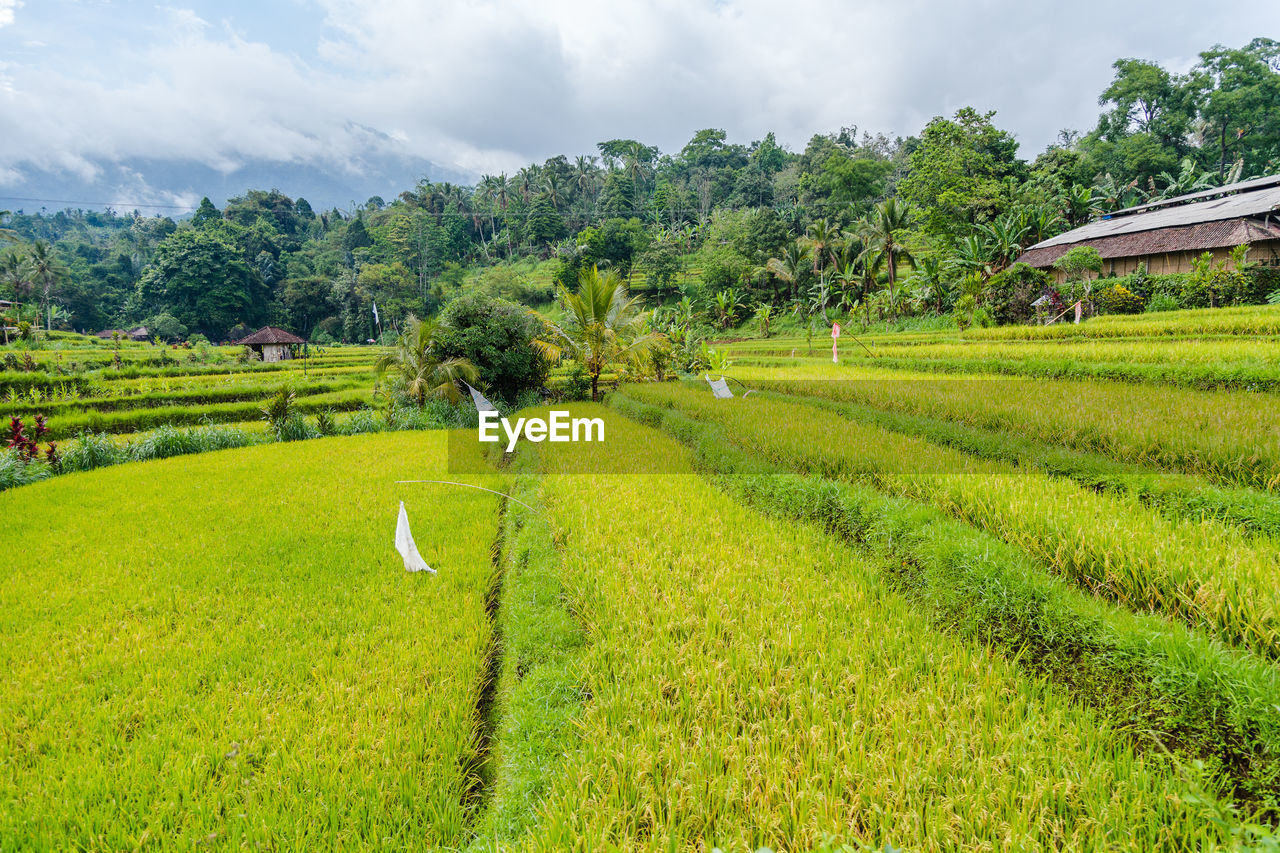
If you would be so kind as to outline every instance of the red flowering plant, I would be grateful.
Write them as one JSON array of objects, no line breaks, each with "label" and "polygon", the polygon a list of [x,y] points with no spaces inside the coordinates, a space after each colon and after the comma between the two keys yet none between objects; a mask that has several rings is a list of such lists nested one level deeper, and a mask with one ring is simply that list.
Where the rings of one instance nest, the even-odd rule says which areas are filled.
[{"label": "red flowering plant", "polygon": [[[41,457],[39,443],[49,431],[45,417],[37,414],[34,419],[34,434],[29,434],[25,425],[21,418],[12,416],[9,426],[9,436],[5,446],[14,450],[27,461],[33,461]],[[56,466],[59,460],[57,453],[57,446],[55,442],[50,441],[43,455],[50,464]]]}]

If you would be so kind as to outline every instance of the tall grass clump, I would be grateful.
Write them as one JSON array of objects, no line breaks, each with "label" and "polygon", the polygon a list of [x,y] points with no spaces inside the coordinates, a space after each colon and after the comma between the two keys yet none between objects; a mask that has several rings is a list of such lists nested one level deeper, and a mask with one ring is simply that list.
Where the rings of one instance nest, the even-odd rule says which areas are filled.
[{"label": "tall grass clump", "polygon": [[184,429],[172,426],[162,426],[128,442],[125,448],[130,461],[141,461],[248,446],[260,442],[260,438],[240,428],[208,424],[197,427]]},{"label": "tall grass clump", "polygon": [[53,475],[52,467],[41,459],[29,459],[15,450],[8,448],[0,448],[0,491],[44,480]]},{"label": "tall grass clump", "polygon": [[131,459],[128,447],[118,443],[110,434],[85,432],[79,435],[76,439],[63,453],[60,468],[65,473],[90,470],[122,463]]}]

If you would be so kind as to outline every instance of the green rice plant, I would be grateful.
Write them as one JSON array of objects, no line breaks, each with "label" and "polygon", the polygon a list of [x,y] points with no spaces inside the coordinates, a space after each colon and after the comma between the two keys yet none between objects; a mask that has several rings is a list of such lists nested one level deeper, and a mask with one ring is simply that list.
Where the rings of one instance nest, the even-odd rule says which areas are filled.
[{"label": "green rice plant", "polygon": [[514,464],[521,475],[504,510],[501,559],[503,574],[502,601],[496,624],[502,643],[503,657],[493,716],[498,723],[490,763],[494,773],[489,805],[477,828],[476,849],[508,849],[537,824],[537,807],[555,780],[556,757],[575,749],[578,732],[574,724],[588,697],[583,689],[578,663],[586,640],[584,629],[567,608],[561,575],[563,555],[539,497],[540,482],[536,476],[536,455],[522,450]]},{"label": "green rice plant", "polygon": [[[1112,340],[1089,339],[1048,341],[988,341],[946,340],[940,337],[932,341],[915,340],[898,343],[875,343],[867,351],[855,346],[846,349],[845,363],[889,368],[941,373],[1018,375],[1045,378],[1101,379],[1137,383],[1150,382],[1197,388],[1236,388],[1259,391],[1280,389],[1280,367],[1275,356],[1280,345],[1275,338],[1197,338],[1190,340],[1167,340],[1156,338]],[[787,357],[787,352],[736,345],[734,351],[750,353],[740,364],[787,367],[815,361],[800,354],[795,359]]]},{"label": "green rice plant", "polygon": [[1170,311],[1138,315],[1111,315],[1093,318],[1081,324],[1060,323],[1048,326],[1007,326],[985,329],[973,329],[966,333],[966,338],[984,340],[1138,337],[1161,336],[1240,335],[1280,335],[1280,307],[1264,305]]},{"label": "green rice plant", "polygon": [[[456,849],[469,843],[478,812],[483,738],[476,714],[495,640],[485,600],[494,569],[489,551],[497,533],[497,497],[478,490],[394,483],[408,470],[445,479],[446,435],[413,433],[260,446],[227,453],[107,468],[0,495],[8,559],[0,580],[0,666],[6,674],[0,689],[0,846],[7,850],[132,849],[141,846],[230,849]],[[400,500],[413,516],[419,549],[439,575],[407,574],[391,542]],[[496,476],[471,481],[505,492]]]},{"label": "green rice plant", "polygon": [[1139,747],[1175,749],[1183,761],[1211,764],[1237,799],[1273,822],[1280,816],[1280,708],[1273,699],[1280,694],[1280,676],[1272,666],[1253,657],[1228,650],[1174,623],[1110,606],[1043,571],[1017,549],[916,502],[885,496],[867,487],[794,474],[735,447],[720,427],[618,394],[609,403],[627,416],[660,428],[693,448],[698,468],[722,489],[771,515],[810,522],[880,557],[884,575],[939,627],[987,642],[1033,673],[1043,674],[1136,736]]},{"label": "green rice plant", "polygon": [[[84,430],[117,433],[143,431],[163,425],[195,424],[204,421],[235,421],[251,419],[260,415],[261,405],[257,399],[246,401],[184,406],[167,406],[111,412],[88,412],[60,417],[51,422],[51,437],[60,438],[72,436]],[[371,391],[363,389],[322,393],[301,398],[296,403],[297,412],[307,414],[320,410],[349,411],[359,408],[371,398]]]},{"label": "green rice plant", "polygon": [[[1178,797],[1184,785],[1162,758],[1138,756],[1118,727],[994,653],[982,642],[938,632],[922,619],[916,605],[890,587],[880,566],[819,531],[767,518],[722,495],[692,471],[688,453],[668,437],[581,404],[573,413],[607,418],[607,443],[539,446],[546,472],[541,498],[564,553],[558,581],[587,638],[579,660],[581,708],[574,716],[576,744],[552,757],[554,779],[543,798],[530,804],[537,824],[513,846],[557,850],[589,843],[608,849],[813,849],[824,843],[919,849],[1020,849],[1052,844],[1061,849],[1192,849],[1217,846],[1228,836]],[[642,471],[659,456],[691,473],[610,475],[556,474],[629,462]]]},{"label": "green rice plant", "polygon": [[993,460],[980,460],[960,451],[843,418],[799,400],[749,398],[722,402],[694,385],[636,385],[626,392],[635,399],[677,408],[691,416],[721,425],[734,442],[787,469],[870,485],[885,492],[928,502],[1021,548],[1045,566],[1084,587],[1139,612],[1160,612],[1270,658],[1280,658],[1280,567],[1275,558],[1277,543],[1265,538],[1250,539],[1235,530],[1212,521],[1177,521],[1161,516],[1131,498],[1095,492],[1071,481]]},{"label": "green rice plant", "polygon": [[[1067,449],[1011,433],[976,428],[944,420],[877,409],[870,406],[837,402],[819,397],[801,397],[805,403],[860,422],[896,432],[922,437],[933,443],[953,447],[982,458],[999,460],[1071,479],[1092,490],[1133,497],[1171,519],[1197,521],[1211,518],[1235,526],[1249,534],[1280,539],[1280,496],[1248,489],[1213,486],[1193,476],[1151,470],[1135,464],[1118,462],[1101,455]],[[776,392],[762,391],[764,396],[776,396]]]},{"label": "green rice plant", "polygon": [[1196,475],[1220,484],[1280,492],[1280,407],[1275,396],[1234,391],[1208,391],[1090,381],[1015,380],[985,377],[932,378],[926,374],[880,370],[846,370],[841,381],[833,381],[831,365],[779,370],[744,368],[734,374],[755,387],[872,406],[887,410],[954,421],[979,428],[1010,432],[1048,443],[1106,455],[1117,460]]}]

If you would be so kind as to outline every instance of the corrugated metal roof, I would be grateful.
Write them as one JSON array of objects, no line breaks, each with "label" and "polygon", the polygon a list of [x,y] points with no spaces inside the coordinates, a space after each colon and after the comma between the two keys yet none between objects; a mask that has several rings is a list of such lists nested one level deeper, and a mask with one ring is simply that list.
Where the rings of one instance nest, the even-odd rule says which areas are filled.
[{"label": "corrugated metal roof", "polygon": [[1280,185],[1277,185],[1215,199],[1093,222],[1036,244],[1030,249],[1039,249],[1164,228],[1199,224],[1207,222],[1257,216],[1280,210]]},{"label": "corrugated metal roof", "polygon": [[1104,259],[1155,255],[1173,252],[1195,251],[1249,244],[1255,245],[1264,241],[1280,241],[1280,224],[1274,222],[1266,224],[1252,219],[1235,219],[1144,231],[1135,233],[1114,235],[1093,239],[1053,245],[1040,244],[1025,251],[1017,260],[1041,268],[1046,268],[1074,246],[1093,246]]},{"label": "corrugated metal roof", "polygon": [[1273,186],[1280,185],[1280,175],[1273,175],[1244,181],[1171,198],[1147,203],[1113,212],[1110,216],[1115,217],[1179,205],[1199,200]]}]

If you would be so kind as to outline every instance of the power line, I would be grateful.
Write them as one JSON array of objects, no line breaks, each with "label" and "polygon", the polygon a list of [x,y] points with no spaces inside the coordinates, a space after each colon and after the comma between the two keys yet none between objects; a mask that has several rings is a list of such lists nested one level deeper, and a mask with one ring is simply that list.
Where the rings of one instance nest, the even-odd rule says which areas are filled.
[{"label": "power line", "polygon": [[17,201],[50,204],[82,205],[115,208],[158,208],[178,210],[195,210],[197,207],[167,204],[153,203],[127,202],[123,201],[112,202],[77,200],[35,198],[0,195],[0,201]]}]

